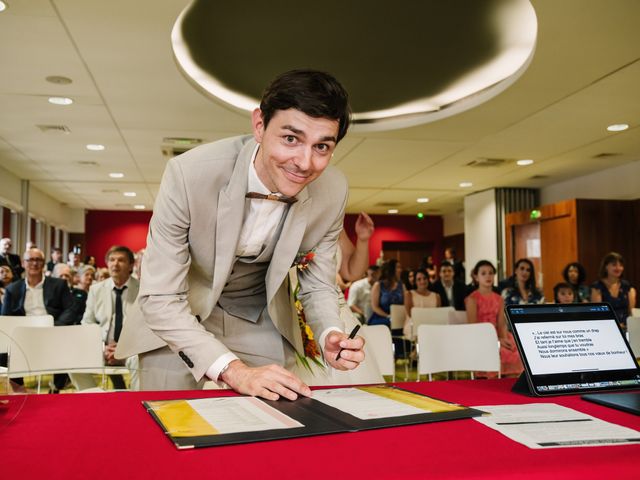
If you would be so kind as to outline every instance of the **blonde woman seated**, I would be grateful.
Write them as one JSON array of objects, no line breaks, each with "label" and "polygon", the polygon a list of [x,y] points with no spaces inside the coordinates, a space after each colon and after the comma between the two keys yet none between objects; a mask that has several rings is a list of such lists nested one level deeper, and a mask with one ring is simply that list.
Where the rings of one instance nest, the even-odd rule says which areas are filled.
[{"label": "blonde woman seated", "polygon": [[412,337],[412,329],[411,310],[413,307],[422,308],[435,308],[441,306],[441,299],[439,294],[429,290],[429,274],[424,270],[418,270],[415,276],[416,286],[416,290],[405,290],[404,297],[404,303],[406,314],[406,319],[403,329],[403,333],[406,338]]}]

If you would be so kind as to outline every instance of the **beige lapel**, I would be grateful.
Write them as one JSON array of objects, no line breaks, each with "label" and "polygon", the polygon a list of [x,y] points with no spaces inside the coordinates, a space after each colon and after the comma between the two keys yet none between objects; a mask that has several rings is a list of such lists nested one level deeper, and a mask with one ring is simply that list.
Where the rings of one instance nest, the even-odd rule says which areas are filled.
[{"label": "beige lapel", "polygon": [[215,244],[214,267],[212,290],[213,297],[216,302],[220,295],[234,264],[236,248],[241,231],[244,214],[245,202],[248,180],[248,170],[256,143],[250,140],[239,153],[237,162],[228,184],[219,194],[217,211]]},{"label": "beige lapel", "polygon": [[298,350],[301,345],[301,340],[296,321],[292,321],[291,317],[294,310],[288,296],[283,293],[273,302],[274,298],[280,288],[288,289],[288,282],[284,282],[288,277],[289,270],[298,252],[307,224],[307,212],[311,205],[312,201],[305,187],[297,196],[298,201],[290,207],[278,240],[276,244],[266,276],[266,283],[267,303],[269,307],[270,315],[276,327],[285,338]]}]

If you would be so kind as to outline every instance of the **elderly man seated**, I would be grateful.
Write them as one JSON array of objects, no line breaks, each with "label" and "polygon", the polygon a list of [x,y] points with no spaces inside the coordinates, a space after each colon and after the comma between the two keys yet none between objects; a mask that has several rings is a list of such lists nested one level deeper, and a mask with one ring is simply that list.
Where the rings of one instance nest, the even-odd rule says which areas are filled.
[{"label": "elderly man seated", "polygon": [[[74,321],[74,303],[67,283],[60,278],[45,277],[44,272],[45,260],[44,253],[36,248],[31,248],[24,253],[23,260],[23,266],[25,270],[25,278],[14,282],[6,288],[2,309],[2,315],[17,316],[44,315],[51,315],[54,319],[54,325],[72,325]],[[54,379],[54,384],[51,389],[54,394],[64,387],[67,378],[66,374],[55,374]]]}]

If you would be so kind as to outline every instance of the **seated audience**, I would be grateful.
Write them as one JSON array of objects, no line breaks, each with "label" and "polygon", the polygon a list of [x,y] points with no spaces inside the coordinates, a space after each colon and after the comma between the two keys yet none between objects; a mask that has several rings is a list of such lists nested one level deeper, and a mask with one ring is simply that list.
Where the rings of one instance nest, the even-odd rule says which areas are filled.
[{"label": "seated audience", "polygon": [[540,304],[544,303],[544,297],[541,291],[536,288],[534,264],[528,259],[524,258],[518,260],[514,267],[514,282],[513,286],[505,288],[501,293],[506,305],[529,304]]},{"label": "seated audience", "polygon": [[[36,247],[24,252],[23,263],[25,271],[25,278],[13,283],[6,288],[4,300],[2,307],[2,315],[16,316],[49,315],[53,316],[55,325],[73,325],[73,300],[67,283],[61,279],[49,277],[45,277],[44,272],[45,260],[44,253]],[[52,393],[64,388],[67,378],[66,374],[55,374]]]},{"label": "seated audience", "polygon": [[570,285],[573,290],[574,296],[574,303],[586,303],[590,301],[590,288],[585,284],[586,278],[586,273],[584,268],[579,262],[571,262],[564,269],[562,275],[566,283]]},{"label": "seated audience", "polygon": [[390,327],[390,309],[392,304],[404,305],[404,287],[399,277],[402,270],[401,265],[394,258],[383,264],[381,269],[380,280],[374,284],[371,290],[372,314],[368,321],[368,325],[385,325]]},{"label": "seated audience", "polygon": [[12,270],[13,276],[13,282],[17,282],[21,277],[22,273],[24,272],[24,268],[22,266],[19,255],[10,253],[12,246],[12,242],[10,238],[2,238],[0,241],[0,266],[8,266]]},{"label": "seated audience", "polygon": [[96,264],[96,260],[94,256],[90,255],[88,256],[86,256],[84,260],[84,265],[88,265],[94,267],[95,269]]},{"label": "seated audience", "polygon": [[106,280],[110,278],[110,276],[108,268],[107,268],[102,267],[97,269],[94,278],[96,283]]},{"label": "seated audience", "polygon": [[437,268],[433,260],[433,255],[429,255],[424,257],[419,265],[418,270],[424,270],[428,272],[429,279],[433,279],[432,283],[436,281],[437,273]]},{"label": "seated audience", "polygon": [[553,287],[554,295],[554,302],[557,304],[564,304],[575,303],[575,296],[573,286],[566,282],[560,282]]},{"label": "seated audience", "polygon": [[[124,246],[112,246],[105,256],[110,278],[90,287],[86,303],[86,307],[81,323],[85,325],[96,324],[101,327],[105,347],[104,354],[105,364],[113,366],[124,364],[113,356],[124,324],[127,317],[127,312],[132,306],[136,300],[139,288],[139,282],[131,276],[134,263],[134,256],[132,251]],[[97,386],[91,375],[72,375],[73,382],[79,390]],[[115,389],[125,389],[126,385],[121,375],[110,375]],[[127,366],[135,367],[129,362]]]},{"label": "seated audience", "polygon": [[[501,376],[517,376],[524,370],[513,336],[508,330],[504,314],[504,302],[502,297],[493,291],[494,282],[496,270],[492,263],[485,260],[480,260],[473,269],[473,274],[477,279],[478,287],[465,299],[468,323],[491,323],[496,329],[500,345]],[[486,372],[480,376],[487,376]]]},{"label": "seated audience", "polygon": [[444,260],[449,262],[453,266],[454,272],[454,278],[461,282],[465,282],[465,269],[463,263],[455,258],[456,253],[455,249],[451,247],[447,247],[444,252]]},{"label": "seated audience", "polygon": [[52,249],[50,256],[51,260],[46,264],[46,269],[47,275],[51,275],[56,264],[62,263],[62,258],[63,256],[62,251],[58,246]]},{"label": "seated audience", "polygon": [[371,289],[379,277],[379,267],[376,265],[370,265],[367,270],[367,276],[354,282],[349,290],[349,295],[347,301],[348,306],[361,323],[366,323],[366,320],[372,315],[371,296]]},{"label": "seated audience", "polygon": [[616,314],[617,319],[622,329],[626,332],[626,322],[636,304],[636,291],[627,280],[623,279],[624,265],[624,259],[619,253],[611,252],[604,256],[601,262],[599,270],[599,280],[593,283],[591,287],[591,302],[605,302],[610,303]]},{"label": "seated audience", "polygon": [[86,303],[90,286],[92,285],[95,273],[95,268],[90,265],[85,265],[79,269],[78,282],[74,288],[72,288],[71,292],[74,299],[75,323],[80,324],[86,308]]},{"label": "seated audience", "polygon": [[1,265],[0,268],[0,312],[2,308],[2,303],[4,298],[5,288],[12,282],[13,278],[13,272],[10,267],[5,265]]},{"label": "seated audience", "polygon": [[404,303],[406,314],[405,324],[403,330],[405,337],[411,337],[412,328],[411,311],[412,307],[423,308],[436,308],[441,306],[441,299],[439,294],[429,290],[428,273],[424,270],[419,270],[416,274],[416,281],[417,289],[406,291],[404,297]]},{"label": "seated audience", "polygon": [[430,288],[433,291],[439,294],[441,301],[441,306],[445,307],[450,306],[457,310],[465,310],[465,305],[464,300],[466,296],[466,287],[464,283],[454,279],[454,271],[453,266],[448,262],[446,261],[441,264],[439,273],[440,279],[435,282]]},{"label": "seated audience", "polygon": [[80,256],[73,251],[68,252],[68,259],[67,263],[72,269],[77,270],[81,265],[80,260]]},{"label": "seated audience", "polygon": [[65,281],[70,289],[72,288],[74,283],[73,281],[75,277],[75,273],[68,264],[60,263],[55,265],[51,275],[54,278],[59,278]]},{"label": "seated audience", "polygon": [[401,273],[401,281],[406,291],[415,290],[416,288],[416,281],[415,277],[416,273],[414,270],[410,269],[411,270],[403,270]]}]

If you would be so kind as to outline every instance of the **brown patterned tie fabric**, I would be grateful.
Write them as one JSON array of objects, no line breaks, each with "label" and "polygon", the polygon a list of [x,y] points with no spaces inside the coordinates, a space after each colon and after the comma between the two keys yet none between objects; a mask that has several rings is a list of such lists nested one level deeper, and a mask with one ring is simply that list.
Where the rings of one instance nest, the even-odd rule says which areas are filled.
[{"label": "brown patterned tie fabric", "polygon": [[262,199],[282,202],[290,205],[297,202],[297,198],[293,197],[284,197],[273,194],[263,194],[255,192],[249,192],[246,194],[246,198],[255,199]]}]

